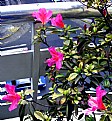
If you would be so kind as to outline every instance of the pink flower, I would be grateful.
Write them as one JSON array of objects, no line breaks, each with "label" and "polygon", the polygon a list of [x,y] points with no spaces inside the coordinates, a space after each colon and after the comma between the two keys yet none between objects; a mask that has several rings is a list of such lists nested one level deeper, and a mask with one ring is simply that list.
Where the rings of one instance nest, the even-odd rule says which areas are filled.
[{"label": "pink flower", "polygon": [[41,21],[44,26],[48,21],[49,21],[51,16],[52,16],[52,11],[50,10],[47,12],[45,8],[40,8],[38,12],[33,12],[32,16],[36,18],[36,20]]},{"label": "pink flower", "polygon": [[101,88],[99,85],[96,89],[96,97],[92,97],[91,95],[88,101],[88,105],[92,108],[89,108],[85,110],[84,111],[85,114],[88,115],[97,110],[97,109],[102,110],[106,110],[106,108],[102,100],[102,98],[105,94],[106,96],[106,91],[105,90],[101,90]]},{"label": "pink flower", "polygon": [[52,56],[52,58],[46,60],[46,62],[48,65],[50,67],[55,64],[56,64],[56,69],[59,70],[60,70],[60,69],[62,66],[63,54],[61,52],[57,52],[55,48],[56,47],[51,47],[50,46],[49,51]]},{"label": "pink flower", "polygon": [[63,18],[62,18],[61,14],[57,14],[57,16],[56,17],[51,19],[51,22],[53,26],[58,26],[56,27],[64,28]]},{"label": "pink flower", "polygon": [[21,97],[20,95],[15,92],[15,86],[11,85],[13,86],[7,84],[5,85],[6,91],[9,93],[3,97],[2,100],[5,100],[9,102],[13,102],[12,103],[9,108],[9,111],[11,111],[17,108],[18,102],[20,101]]}]

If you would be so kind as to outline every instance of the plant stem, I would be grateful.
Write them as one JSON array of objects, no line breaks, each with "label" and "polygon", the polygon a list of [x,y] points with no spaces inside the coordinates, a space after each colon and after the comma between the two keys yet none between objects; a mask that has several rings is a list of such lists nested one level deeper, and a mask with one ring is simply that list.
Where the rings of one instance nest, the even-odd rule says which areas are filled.
[{"label": "plant stem", "polygon": [[96,121],[95,113],[93,111],[94,121]]}]

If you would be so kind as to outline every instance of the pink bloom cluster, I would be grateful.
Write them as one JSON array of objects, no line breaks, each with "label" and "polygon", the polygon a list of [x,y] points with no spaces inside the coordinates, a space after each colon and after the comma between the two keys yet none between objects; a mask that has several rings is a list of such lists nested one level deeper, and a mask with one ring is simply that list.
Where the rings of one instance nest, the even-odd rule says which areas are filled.
[{"label": "pink bloom cluster", "polygon": [[45,8],[41,8],[37,11],[39,12],[33,12],[32,16],[35,18],[37,19],[35,20],[42,21],[40,22],[44,25],[49,21],[51,20],[51,24],[54,26],[62,28],[64,28],[63,18],[62,18],[61,14],[57,14],[57,16],[56,17],[51,19],[52,13],[52,12],[50,9],[47,13],[47,10]]},{"label": "pink bloom cluster", "polygon": [[[39,12],[33,12],[32,16],[36,18],[36,20],[41,21],[41,22],[43,25],[47,23],[47,22],[51,20],[51,24],[54,26],[62,28],[64,28],[63,18],[62,18],[61,14],[57,14],[57,16],[51,19],[52,13],[53,12],[49,10],[47,13],[47,10],[44,8],[42,8],[37,11]],[[49,50],[49,51],[52,56],[52,58],[46,60],[46,62],[48,65],[50,67],[55,64],[56,64],[56,69],[59,70],[62,66],[63,54],[61,52],[57,52],[55,48],[54,47],[50,47]]]},{"label": "pink bloom cluster", "polygon": [[46,62],[48,65],[50,67],[55,64],[56,64],[56,69],[59,70],[60,70],[60,69],[62,66],[63,54],[60,52],[56,51],[55,47],[50,47],[49,49],[50,55],[51,53],[52,58],[46,60]]},{"label": "pink bloom cluster", "polygon": [[2,100],[5,100],[12,103],[9,108],[9,111],[11,111],[17,108],[18,104],[19,100],[20,102],[21,96],[15,92],[15,86],[6,84],[5,86],[6,90],[8,93],[8,94],[3,97]]},{"label": "pink bloom cluster", "polygon": [[97,109],[102,110],[106,110],[106,107],[103,102],[102,99],[103,96],[106,95],[107,92],[105,90],[101,90],[101,88],[99,85],[96,89],[96,97],[92,97],[91,95],[88,101],[88,105],[92,108],[89,108],[85,110],[84,111],[85,114],[88,115],[97,110]]}]

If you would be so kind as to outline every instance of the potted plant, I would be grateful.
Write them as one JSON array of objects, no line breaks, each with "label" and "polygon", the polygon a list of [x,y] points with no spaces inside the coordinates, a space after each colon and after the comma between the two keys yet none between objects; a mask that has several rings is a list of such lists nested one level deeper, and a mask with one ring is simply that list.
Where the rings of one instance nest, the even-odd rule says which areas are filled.
[{"label": "potted plant", "polygon": [[[86,5],[87,9],[92,8],[99,11],[102,17],[96,18],[91,18],[87,25],[85,23],[83,28],[77,27],[73,27],[70,25],[65,25],[61,14],[57,14],[56,17],[52,17],[52,11],[42,8],[32,14],[36,21],[39,21],[43,24],[36,31],[36,35],[34,36],[35,42],[42,43],[46,45],[51,56],[50,58],[46,58],[45,62],[47,66],[45,75],[49,78],[49,80],[52,85],[49,89],[49,92],[43,96],[41,100],[46,99],[48,104],[46,105],[41,104],[33,100],[27,100],[27,95],[29,95],[33,92],[30,90],[26,90],[18,94],[14,90],[14,86],[6,85],[6,87],[8,94],[2,98],[12,103],[9,108],[9,112],[17,107],[18,103],[20,104],[20,110],[19,114],[20,116],[20,120],[22,121],[29,118],[34,121],[42,120],[43,121],[49,121],[54,118],[59,121],[67,119],[67,121],[71,120],[80,120],[84,115],[85,121],[96,121],[95,114],[100,112],[100,121],[112,121],[112,96],[107,95],[112,91],[112,15],[108,12],[108,8],[112,6],[108,0],[94,0],[92,1],[88,0]],[[47,37],[50,34],[57,34],[59,38],[58,42],[59,41],[63,41],[63,47],[57,47],[49,46],[47,41]],[[42,106],[47,107],[47,110],[42,111],[34,108],[33,104],[37,104]],[[25,110],[27,104],[28,105],[29,115],[26,115]],[[86,92],[92,90],[97,96],[90,94]],[[25,114],[27,118],[24,118]],[[84,0],[82,3],[85,4]],[[75,34],[78,32],[80,34]]]}]

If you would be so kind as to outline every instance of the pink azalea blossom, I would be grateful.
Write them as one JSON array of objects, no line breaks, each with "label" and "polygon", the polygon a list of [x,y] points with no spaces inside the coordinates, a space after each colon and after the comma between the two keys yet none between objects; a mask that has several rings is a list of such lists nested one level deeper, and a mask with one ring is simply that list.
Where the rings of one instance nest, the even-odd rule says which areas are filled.
[{"label": "pink azalea blossom", "polygon": [[102,110],[106,110],[106,107],[103,102],[102,99],[103,96],[106,95],[107,92],[105,90],[101,90],[101,88],[99,85],[96,89],[96,97],[92,97],[91,95],[88,101],[88,105],[92,108],[89,108],[85,110],[84,111],[85,114],[88,115],[97,110],[97,109]]},{"label": "pink azalea blossom", "polygon": [[11,111],[17,108],[17,107],[19,100],[20,102],[21,96],[15,92],[15,86],[6,84],[5,86],[6,90],[8,93],[8,94],[3,97],[2,100],[5,100],[12,103],[9,108],[9,111]]},{"label": "pink azalea blossom", "polygon": [[55,47],[50,47],[49,49],[50,55],[51,53],[52,58],[46,60],[46,62],[48,65],[50,67],[55,64],[56,64],[56,69],[59,70],[60,70],[62,66],[63,54],[60,52],[56,51]]},{"label": "pink azalea blossom", "polygon": [[36,18],[36,20],[41,21],[44,26],[48,21],[49,21],[51,16],[52,16],[52,11],[50,10],[47,12],[45,8],[40,8],[38,12],[33,12],[32,16]]},{"label": "pink azalea blossom", "polygon": [[62,18],[61,14],[57,14],[57,16],[56,17],[51,19],[51,22],[53,26],[58,26],[56,27],[64,28],[63,18]]}]

